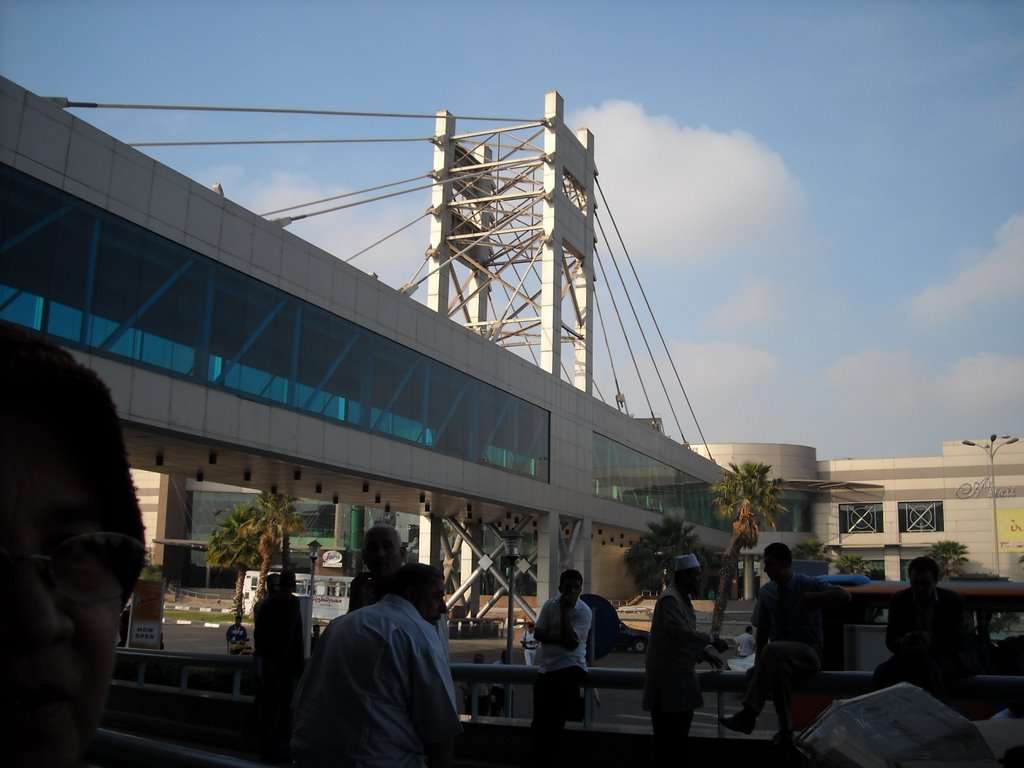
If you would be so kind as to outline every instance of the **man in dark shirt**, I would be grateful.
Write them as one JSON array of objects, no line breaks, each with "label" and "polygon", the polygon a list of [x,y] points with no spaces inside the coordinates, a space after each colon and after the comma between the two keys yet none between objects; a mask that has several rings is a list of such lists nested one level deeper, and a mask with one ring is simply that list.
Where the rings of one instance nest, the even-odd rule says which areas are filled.
[{"label": "man in dark shirt", "polygon": [[392,526],[379,523],[371,527],[365,535],[363,546],[363,561],[366,571],[357,575],[350,586],[350,598],[348,612],[353,612],[364,606],[377,602],[386,591],[388,579],[396,573],[403,563],[406,555],[406,546],[402,543],[397,530]]},{"label": "man in dark shirt", "polygon": [[753,731],[758,716],[766,700],[772,697],[778,718],[779,731],[772,740],[778,747],[792,744],[792,721],[790,703],[792,680],[798,676],[820,671],[823,642],[821,608],[849,602],[851,598],[848,592],[839,587],[829,585],[816,578],[792,572],[792,553],[786,544],[774,543],[765,548],[762,568],[771,581],[761,589],[752,622],[757,628],[755,661],[741,711],[720,721],[728,729],[749,734]]},{"label": "man in dark shirt", "polygon": [[961,657],[965,639],[963,599],[955,592],[936,586],[939,572],[937,563],[930,557],[918,557],[911,562],[908,569],[910,587],[894,594],[890,603],[885,644],[894,655],[875,670],[874,682],[877,689],[905,681],[928,691],[940,700],[944,699],[946,682],[951,678],[971,674]]},{"label": "man in dark shirt", "polygon": [[255,622],[254,632],[255,652],[262,669],[262,688],[259,699],[260,750],[262,760],[266,762],[284,762],[289,760],[288,749],[291,733],[291,714],[290,707],[295,685],[303,670],[304,658],[301,611],[298,600],[293,593],[296,585],[295,572],[285,570],[281,575],[278,590],[264,600]]}]

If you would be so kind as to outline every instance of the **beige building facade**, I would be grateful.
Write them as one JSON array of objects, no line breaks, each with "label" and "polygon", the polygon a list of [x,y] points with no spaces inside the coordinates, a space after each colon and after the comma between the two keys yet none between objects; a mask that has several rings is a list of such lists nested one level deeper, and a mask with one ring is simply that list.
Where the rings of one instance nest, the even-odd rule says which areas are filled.
[{"label": "beige building facade", "polygon": [[953,540],[967,547],[968,562],[961,568],[964,574],[990,574],[1016,581],[1024,580],[1020,559],[1024,552],[1024,442],[1000,436],[970,439],[971,445],[959,440],[944,441],[939,456],[818,460],[813,447],[766,443],[734,443],[709,445],[711,455],[723,466],[751,461],[771,464],[774,476],[783,479],[785,486],[812,492],[811,529],[807,534],[764,534],[761,546],[778,539],[793,545],[814,535],[836,555],[861,555],[876,574],[891,580],[905,579],[906,564],[937,542]]}]

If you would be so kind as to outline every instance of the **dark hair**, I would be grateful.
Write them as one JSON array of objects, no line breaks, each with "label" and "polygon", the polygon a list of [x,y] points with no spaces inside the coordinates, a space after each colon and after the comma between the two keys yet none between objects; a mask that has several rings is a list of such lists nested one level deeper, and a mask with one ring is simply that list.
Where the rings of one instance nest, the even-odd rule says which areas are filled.
[{"label": "dark hair", "polygon": [[430,585],[436,580],[443,580],[443,575],[436,567],[421,563],[411,563],[402,565],[388,581],[386,589],[386,594],[394,594],[405,597],[410,589],[417,590]]},{"label": "dark hair", "polygon": [[289,570],[282,571],[278,585],[278,589],[283,591],[292,592],[295,590],[296,584],[296,576],[295,571],[289,569]]},{"label": "dark hair", "polygon": [[774,542],[766,547],[763,554],[765,558],[770,557],[778,562],[780,565],[787,566],[791,565],[793,559],[791,550],[786,544],[779,542]]},{"label": "dark hair", "polygon": [[[119,419],[108,388],[93,371],[79,363],[68,352],[37,335],[0,321],[0,421],[5,413],[22,415],[62,443],[75,462],[83,480],[95,499],[102,529],[127,535],[145,544],[143,522],[127,458]],[[129,594],[134,585],[133,577],[127,585]],[[143,565],[140,560],[135,578]]]},{"label": "dark hair", "polygon": [[567,569],[560,574],[559,581],[559,586],[564,585],[567,580],[571,579],[578,580],[582,584],[584,580],[581,572],[574,569]]},{"label": "dark hair", "polygon": [[939,568],[937,563],[933,558],[926,556],[919,556],[911,561],[908,566],[908,576],[914,572],[919,571],[926,571],[931,573],[937,582],[939,579]]}]

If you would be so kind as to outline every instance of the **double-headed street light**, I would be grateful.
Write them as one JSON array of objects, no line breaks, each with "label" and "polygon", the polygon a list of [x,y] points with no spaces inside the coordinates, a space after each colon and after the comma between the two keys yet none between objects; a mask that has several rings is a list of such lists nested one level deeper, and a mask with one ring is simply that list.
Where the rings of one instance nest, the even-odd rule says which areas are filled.
[{"label": "double-headed street light", "polygon": [[[1018,442],[1019,438],[1005,435],[1000,438],[995,434],[991,434],[988,444],[981,444],[968,440],[963,440],[962,444],[982,449],[988,456],[990,465],[989,484],[989,491],[992,502],[992,510],[995,566],[997,576],[1001,575],[1000,564],[999,541],[997,510],[997,499],[994,461],[994,457],[997,451],[1004,446]],[[1004,441],[997,444],[997,439]]]}]

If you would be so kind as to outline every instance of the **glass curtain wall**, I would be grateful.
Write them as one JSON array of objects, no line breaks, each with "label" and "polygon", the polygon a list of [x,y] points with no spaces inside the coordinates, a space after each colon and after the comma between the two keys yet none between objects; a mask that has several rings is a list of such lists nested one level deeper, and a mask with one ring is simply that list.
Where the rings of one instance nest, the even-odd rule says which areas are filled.
[{"label": "glass curtain wall", "polygon": [[594,432],[592,441],[593,453],[593,483],[595,495],[660,514],[678,516],[692,523],[728,531],[729,526],[712,511],[709,484],[599,434]]},{"label": "glass curtain wall", "polygon": [[549,413],[543,409],[128,222],[9,167],[0,164],[0,198],[2,202],[2,241],[0,245],[0,319],[40,331],[66,344],[226,390],[451,456],[547,481],[549,470]]}]

